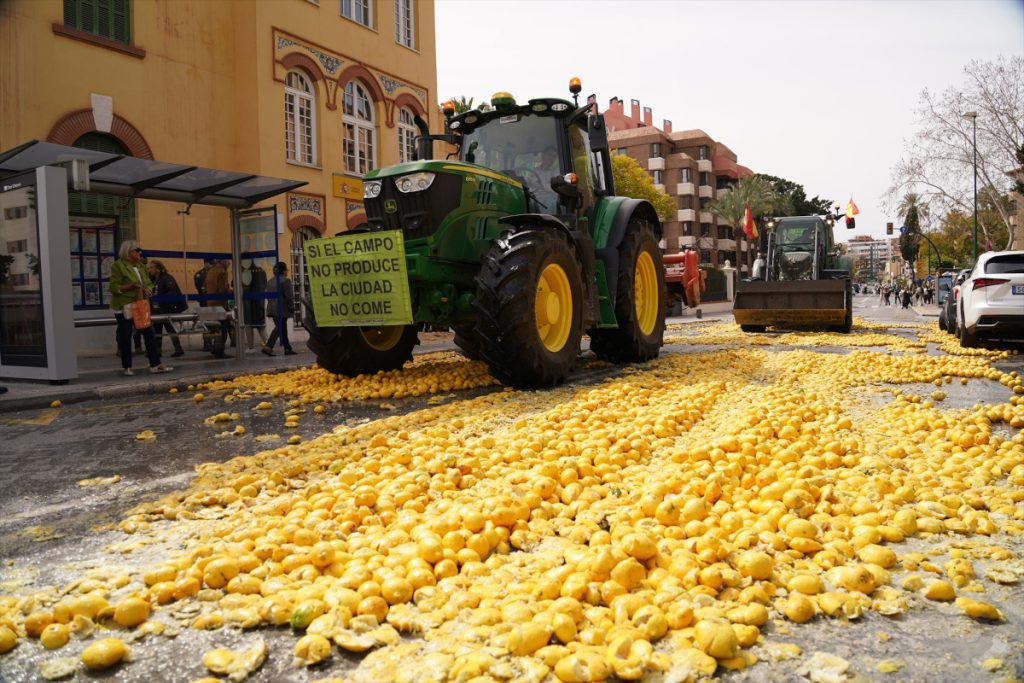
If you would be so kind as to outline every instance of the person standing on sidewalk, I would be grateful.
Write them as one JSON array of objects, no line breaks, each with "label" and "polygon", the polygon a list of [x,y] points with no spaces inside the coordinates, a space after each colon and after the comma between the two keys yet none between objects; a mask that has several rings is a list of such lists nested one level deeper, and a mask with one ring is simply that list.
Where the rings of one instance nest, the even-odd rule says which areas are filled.
[{"label": "person standing on sidewalk", "polygon": [[[134,374],[132,367],[132,336],[134,328],[130,305],[139,300],[148,298],[152,292],[152,284],[142,262],[142,250],[137,241],[127,240],[120,245],[119,257],[112,266],[109,281],[109,290],[111,294],[111,304],[117,323],[116,337],[124,375],[129,376]],[[160,353],[152,325],[142,330],[151,373],[161,373],[173,370],[171,366],[166,366],[161,362]]]},{"label": "person standing on sidewalk", "polygon": [[[167,270],[162,261],[152,259],[147,262],[147,271],[153,282],[154,290],[154,296],[183,296],[179,286],[175,279]],[[166,331],[175,350],[171,357],[181,357],[184,353],[176,328],[171,320],[163,320],[154,324],[154,331],[157,336],[158,343],[162,348],[162,332]],[[187,303],[183,300],[166,300],[154,303],[154,312],[164,314],[181,313],[187,309]]]},{"label": "person standing on sidewalk", "polygon": [[266,345],[260,350],[266,355],[271,356],[275,355],[273,349],[279,335],[285,355],[295,355],[288,337],[288,319],[294,311],[294,296],[292,284],[287,275],[287,265],[279,260],[273,268],[274,277],[270,278],[267,284],[267,292],[274,295],[267,299],[266,315],[274,321],[274,329],[270,334]]}]

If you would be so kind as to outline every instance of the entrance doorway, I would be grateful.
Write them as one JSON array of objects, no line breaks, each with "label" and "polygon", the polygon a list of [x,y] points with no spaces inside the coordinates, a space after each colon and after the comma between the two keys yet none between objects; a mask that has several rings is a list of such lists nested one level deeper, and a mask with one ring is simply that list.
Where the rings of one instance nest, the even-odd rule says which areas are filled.
[{"label": "entrance doorway", "polygon": [[304,244],[306,240],[321,238],[316,230],[308,226],[301,226],[293,235],[290,247],[291,260],[290,267],[292,278],[295,301],[294,323],[301,326],[305,312],[304,307],[298,303],[309,298],[309,285],[304,265]]}]

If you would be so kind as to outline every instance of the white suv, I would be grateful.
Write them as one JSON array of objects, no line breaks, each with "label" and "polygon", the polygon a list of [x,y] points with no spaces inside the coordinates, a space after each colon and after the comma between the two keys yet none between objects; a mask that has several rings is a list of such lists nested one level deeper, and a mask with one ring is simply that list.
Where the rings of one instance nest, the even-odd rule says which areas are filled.
[{"label": "white suv", "polygon": [[967,280],[961,285],[959,295],[959,327],[958,332],[961,346],[968,348],[977,346],[979,339],[1001,339],[1024,340],[1024,250],[1017,251],[987,252],[980,255]]}]

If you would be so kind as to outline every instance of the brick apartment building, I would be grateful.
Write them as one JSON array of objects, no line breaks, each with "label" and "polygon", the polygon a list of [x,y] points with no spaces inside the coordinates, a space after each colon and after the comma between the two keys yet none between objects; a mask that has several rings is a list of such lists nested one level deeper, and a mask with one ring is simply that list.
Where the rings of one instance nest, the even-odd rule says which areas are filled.
[{"label": "brick apartment building", "polygon": [[662,247],[666,253],[675,253],[690,245],[699,250],[701,262],[721,266],[727,261],[748,274],[757,252],[738,226],[732,226],[706,210],[707,205],[728,191],[742,177],[752,177],[753,171],[737,163],[737,155],[724,144],[716,141],[701,129],[673,132],[671,121],[664,119],[662,129],[652,126],[652,108],[644,107],[642,111],[638,100],[632,100],[629,116],[625,113],[623,101],[616,97],[610,100],[608,109],[603,112],[613,153],[626,154],[637,160],[651,175],[655,184],[674,199],[677,209],[675,219],[665,223]]}]

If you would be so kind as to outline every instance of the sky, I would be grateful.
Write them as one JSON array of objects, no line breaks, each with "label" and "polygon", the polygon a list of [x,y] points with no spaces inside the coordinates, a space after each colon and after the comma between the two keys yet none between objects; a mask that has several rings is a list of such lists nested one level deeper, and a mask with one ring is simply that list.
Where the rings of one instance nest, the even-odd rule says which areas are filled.
[{"label": "sky", "polygon": [[885,212],[883,196],[890,184],[890,173],[916,129],[915,112],[922,89],[938,92],[963,83],[963,67],[971,61],[1024,54],[1024,0],[711,0],[435,0],[438,88],[441,99],[463,96],[487,101],[495,91],[509,90],[520,102],[535,97],[569,97],[568,80],[575,75],[582,79],[581,101],[592,92],[603,111],[613,96],[624,100],[627,114],[632,98],[652,109],[654,126],[671,119],[675,131],[699,128],[734,151],[741,165],[802,184],[808,193],[845,205],[851,196],[860,210],[854,231],[837,230],[837,240],[845,241],[854,235],[885,236],[885,222],[900,220]]}]

